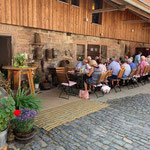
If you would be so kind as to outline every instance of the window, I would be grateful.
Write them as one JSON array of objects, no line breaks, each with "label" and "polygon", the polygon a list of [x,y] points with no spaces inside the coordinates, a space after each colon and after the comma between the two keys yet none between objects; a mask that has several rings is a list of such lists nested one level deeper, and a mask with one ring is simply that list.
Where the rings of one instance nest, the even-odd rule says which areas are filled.
[{"label": "window", "polygon": [[[96,13],[92,14],[92,23],[101,24],[102,24],[102,13]],[[92,10],[101,9],[102,7],[102,0],[93,0]]]},{"label": "window", "polygon": [[79,60],[79,61],[84,59],[85,57],[85,45],[79,44],[77,46],[77,60]]},{"label": "window", "polygon": [[68,0],[56,0],[59,1],[63,2],[68,3]]},{"label": "window", "polygon": [[93,60],[94,59],[95,59],[96,56],[100,56],[100,45],[95,45],[89,44],[87,48],[87,56],[91,56]]},{"label": "window", "polygon": [[106,45],[102,45],[101,48],[101,58],[103,59],[107,59],[107,46]]},{"label": "window", "polygon": [[79,6],[79,0],[71,0],[71,4],[77,6]]}]

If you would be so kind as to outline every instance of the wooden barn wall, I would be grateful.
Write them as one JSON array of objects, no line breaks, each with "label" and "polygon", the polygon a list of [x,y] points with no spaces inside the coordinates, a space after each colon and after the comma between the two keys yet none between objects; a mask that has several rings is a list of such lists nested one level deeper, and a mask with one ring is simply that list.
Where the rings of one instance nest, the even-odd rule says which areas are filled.
[{"label": "wooden barn wall", "polygon": [[[56,0],[0,0],[0,23],[12,24],[22,26],[39,28],[58,31],[67,32],[78,34],[96,36],[100,37],[100,33],[103,33],[103,37],[110,38],[120,39],[132,41],[143,42],[150,42],[150,31],[142,28],[150,25],[146,23],[132,24],[124,24],[122,20],[139,19],[139,18],[127,10],[124,13],[123,11],[107,12],[103,13],[102,18],[102,25],[92,24],[92,16],[90,12],[92,5],[92,0],[80,0],[80,7],[76,7],[71,5],[71,0],[68,0],[70,4],[63,3]],[[104,3],[104,7],[109,7],[108,5]],[[85,21],[85,18],[88,18],[88,22]],[[134,32],[130,31],[134,28]]]}]

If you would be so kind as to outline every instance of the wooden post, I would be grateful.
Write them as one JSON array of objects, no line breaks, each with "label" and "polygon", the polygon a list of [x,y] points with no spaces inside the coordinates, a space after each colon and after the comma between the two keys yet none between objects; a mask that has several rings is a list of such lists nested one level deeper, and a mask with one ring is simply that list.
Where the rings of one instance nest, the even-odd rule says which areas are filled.
[{"label": "wooden post", "polygon": [[19,71],[18,72],[18,89],[21,89],[21,73],[23,72]]},{"label": "wooden post", "polygon": [[30,68],[29,70],[29,74],[31,87],[32,94],[35,94],[35,90],[33,80],[32,74],[32,70]]},{"label": "wooden post", "polygon": [[11,85],[12,72],[11,70],[8,70],[8,81]]}]

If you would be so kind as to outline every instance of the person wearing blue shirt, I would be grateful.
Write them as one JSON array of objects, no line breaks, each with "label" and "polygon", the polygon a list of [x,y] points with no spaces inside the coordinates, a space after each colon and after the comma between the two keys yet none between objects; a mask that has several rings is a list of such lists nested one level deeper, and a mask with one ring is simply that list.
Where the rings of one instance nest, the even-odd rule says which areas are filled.
[{"label": "person wearing blue shirt", "polygon": [[76,68],[77,70],[81,69],[81,68],[83,65],[83,61],[81,61],[77,63]]},{"label": "person wearing blue shirt", "polygon": [[84,69],[89,70],[91,69],[91,68],[88,63],[88,61],[89,60],[85,59],[82,61],[78,62],[77,66],[76,64],[76,69],[79,70],[81,69],[86,70]]},{"label": "person wearing blue shirt", "polygon": [[141,61],[141,57],[142,53],[140,50],[137,55],[135,57],[134,62],[136,66],[140,66],[139,65]]},{"label": "person wearing blue shirt", "polygon": [[108,67],[108,70],[113,70],[112,76],[109,78],[113,79],[116,79],[119,72],[121,68],[119,63],[118,62],[113,59],[115,58],[110,58],[110,62],[111,62]]},{"label": "person wearing blue shirt", "polygon": [[138,67],[131,61],[133,60],[129,58],[128,61],[129,66],[130,64],[131,70],[133,69],[136,69]]}]

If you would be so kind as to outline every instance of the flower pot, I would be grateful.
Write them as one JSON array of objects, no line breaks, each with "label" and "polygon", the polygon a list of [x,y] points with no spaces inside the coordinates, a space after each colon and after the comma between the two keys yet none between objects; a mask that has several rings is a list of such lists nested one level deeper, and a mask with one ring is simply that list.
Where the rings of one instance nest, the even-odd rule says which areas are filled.
[{"label": "flower pot", "polygon": [[7,137],[7,133],[8,129],[5,130],[1,132],[0,133],[0,149],[4,148],[6,145]]},{"label": "flower pot", "polygon": [[27,143],[31,142],[36,133],[36,129],[34,128],[32,128],[31,131],[30,131],[26,133],[22,133],[15,131],[17,130],[14,131],[15,139],[16,141],[23,144],[27,144]]},{"label": "flower pot", "polygon": [[39,83],[35,83],[35,89],[39,89]]}]

